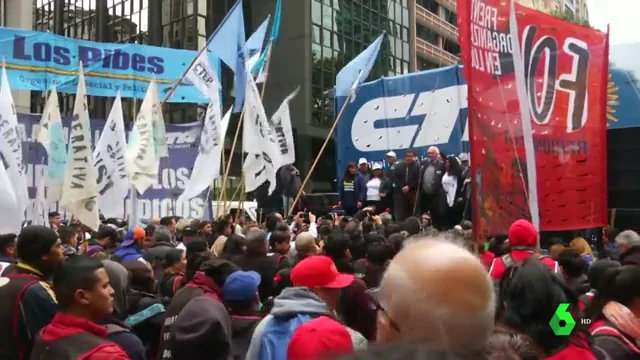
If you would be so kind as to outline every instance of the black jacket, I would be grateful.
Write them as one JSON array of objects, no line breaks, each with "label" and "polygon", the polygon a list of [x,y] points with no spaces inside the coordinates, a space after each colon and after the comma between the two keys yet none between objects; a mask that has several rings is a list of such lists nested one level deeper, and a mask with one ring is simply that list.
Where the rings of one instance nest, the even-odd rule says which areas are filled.
[{"label": "black jacket", "polygon": [[[434,179],[433,178],[434,184],[435,193],[442,193],[442,178],[445,173],[445,167],[444,162],[440,160],[436,160],[433,164],[435,168]],[[430,163],[428,159],[423,159],[420,164],[419,179],[419,188],[422,189],[422,180],[424,176],[424,173],[428,167],[429,167]]]},{"label": "black jacket", "polygon": [[235,314],[231,314],[232,334],[232,355],[234,360],[244,360],[250,345],[252,336],[255,329],[262,319],[264,315],[257,314],[243,315]]},{"label": "black jacket", "polygon": [[397,162],[394,170],[394,174],[395,192],[399,194],[404,186],[409,186],[409,191],[414,191],[418,189],[420,184],[420,180],[421,172],[420,165],[417,161],[410,165],[404,161]]},{"label": "black jacket", "polygon": [[259,295],[262,302],[264,302],[271,296],[275,295],[275,290],[273,284],[275,276],[279,269],[278,261],[279,257],[278,255],[260,255],[244,254],[235,259],[235,264],[242,268],[243,271],[256,271],[261,277],[261,282],[259,286]]}]

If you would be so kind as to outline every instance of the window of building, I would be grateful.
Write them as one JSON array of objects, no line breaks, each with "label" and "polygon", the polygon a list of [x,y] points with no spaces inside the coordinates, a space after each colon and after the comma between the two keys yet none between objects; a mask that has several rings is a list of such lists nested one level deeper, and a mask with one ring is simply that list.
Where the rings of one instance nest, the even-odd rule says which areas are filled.
[{"label": "window of building", "polygon": [[461,50],[460,45],[455,43],[451,41],[444,41],[444,44],[443,49],[448,52],[456,56],[460,56],[461,52]]},{"label": "window of building", "polygon": [[417,4],[421,6],[431,12],[437,14],[439,13],[439,6],[436,0],[417,0]]},{"label": "window of building", "polygon": [[421,39],[432,44],[437,46],[438,44],[438,35],[432,30],[428,28],[421,24],[417,23],[416,26],[416,36]]}]

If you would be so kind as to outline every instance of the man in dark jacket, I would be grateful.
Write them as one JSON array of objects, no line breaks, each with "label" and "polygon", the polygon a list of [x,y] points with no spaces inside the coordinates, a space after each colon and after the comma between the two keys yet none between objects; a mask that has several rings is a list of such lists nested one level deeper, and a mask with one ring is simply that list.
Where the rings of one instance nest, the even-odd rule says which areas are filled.
[{"label": "man in dark jacket", "polygon": [[384,175],[382,183],[380,189],[380,193],[382,197],[380,209],[376,209],[377,213],[381,213],[386,209],[393,209],[394,205],[394,199],[395,171],[395,167],[397,163],[397,154],[393,151],[389,151],[385,156],[388,164],[388,168],[384,171]]},{"label": "man in dark jacket", "polygon": [[[3,273],[4,278],[9,279],[0,288],[0,323],[5,324],[0,329],[0,358],[9,359],[28,358],[32,347],[35,335],[45,326],[50,323],[57,310],[57,304],[55,296],[47,281],[64,258],[62,250],[62,245],[56,232],[47,227],[31,225],[24,228],[18,237],[17,246],[18,264],[10,265]],[[16,329],[8,324],[17,324]]]},{"label": "man in dark jacket", "polygon": [[427,158],[422,160],[420,168],[420,210],[421,214],[431,213],[431,219],[434,227],[439,228],[442,218],[442,209],[444,205],[442,197],[443,193],[442,182],[442,178],[445,172],[445,166],[443,161],[439,158],[440,154],[437,147],[431,145],[427,152]]},{"label": "man in dark jacket", "polygon": [[56,294],[62,311],[58,312],[49,324],[37,335],[30,359],[55,359],[122,360],[129,359],[126,353],[116,344],[108,340],[108,328],[97,324],[102,320],[110,315],[113,310],[113,290],[109,283],[109,277],[100,261],[82,256],[76,256],[65,261],[55,275],[53,281]]},{"label": "man in dark jacket", "polygon": [[297,168],[290,164],[281,167],[278,171],[279,178],[278,179],[282,195],[283,210],[283,214],[288,214],[291,207],[294,206],[293,202],[301,188],[300,172]]},{"label": "man in dark jacket", "polygon": [[250,230],[245,237],[245,253],[233,261],[245,271],[256,271],[265,281],[260,282],[259,291],[260,299],[263,303],[270,297],[274,295],[274,288],[272,282],[278,270],[278,256],[268,255],[266,244],[266,234],[260,230]]},{"label": "man in dark jacket", "polygon": [[17,262],[15,258],[16,247],[16,243],[17,235],[9,233],[11,234],[4,234],[0,235],[0,274],[2,274],[5,269]]},{"label": "man in dark jacket", "polygon": [[[158,359],[176,359],[178,358],[174,352],[177,333],[174,327],[178,317],[191,301],[204,295],[207,297],[216,299],[221,302],[222,285],[227,276],[235,271],[239,270],[237,266],[228,261],[219,259],[213,259],[204,262],[191,280],[182,288],[176,293],[166,310],[159,348],[158,355]],[[180,341],[180,348],[181,354],[188,350],[183,347],[186,345],[184,336],[188,337],[193,325],[189,325],[191,314],[195,311],[201,317],[210,311],[219,311],[220,305],[202,312],[201,305],[209,302],[199,299],[191,308],[196,310],[190,310],[189,314],[181,320],[179,333],[181,334]],[[195,336],[201,333],[195,330],[190,336]],[[206,353],[202,356],[210,355]]]},{"label": "man in dark jacket", "polygon": [[260,303],[258,296],[258,289],[261,279],[258,273],[251,271],[245,272],[241,270],[230,275],[225,282],[223,288],[223,299],[226,307],[231,315],[232,329],[232,355],[234,359],[245,359],[254,330],[263,317],[259,312]]},{"label": "man in dark jacket", "polygon": [[175,249],[175,247],[171,240],[170,236],[166,233],[158,232],[153,235],[154,240],[153,244],[144,251],[143,258],[148,262],[154,266],[161,263],[165,258],[167,254],[171,249]]},{"label": "man in dark jacket", "polygon": [[403,221],[408,217],[413,216],[415,209],[416,193],[420,184],[420,164],[417,163],[415,154],[413,150],[406,150],[405,153],[404,161],[397,163],[394,173],[394,217],[397,222]]},{"label": "man in dark jacket", "polygon": [[231,354],[231,343],[232,329],[230,316],[222,301],[222,288],[229,276],[240,269],[228,261],[215,259],[203,263],[200,269],[207,278],[210,288],[188,302],[175,318],[171,327],[172,341],[172,348],[169,355],[166,350],[162,352],[162,359],[192,360],[203,359],[216,359],[227,360]]}]

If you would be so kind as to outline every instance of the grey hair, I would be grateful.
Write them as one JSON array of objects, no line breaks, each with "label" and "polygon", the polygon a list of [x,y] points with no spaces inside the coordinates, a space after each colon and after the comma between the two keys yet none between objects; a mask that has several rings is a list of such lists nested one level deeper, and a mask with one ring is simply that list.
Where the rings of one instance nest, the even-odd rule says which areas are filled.
[{"label": "grey hair", "polygon": [[621,245],[635,246],[640,245],[640,235],[634,231],[632,230],[625,230],[616,236],[615,241],[616,245],[620,246]]},{"label": "grey hair", "polygon": [[[491,279],[479,259],[461,245],[461,241],[440,235],[436,237],[414,237],[408,240],[401,252],[409,253],[413,256],[427,257],[424,262],[417,259],[415,263],[430,264],[433,256],[428,254],[435,250],[444,255],[438,259],[446,266],[452,266],[445,262],[457,263],[464,262],[477,269],[477,273],[484,279],[488,301],[479,305],[483,310],[474,312],[467,309],[459,302],[453,304],[433,295],[443,291],[430,288],[431,284],[416,281],[414,272],[408,270],[406,265],[393,260],[384,275],[380,285],[380,300],[401,329],[403,336],[412,336],[417,338],[405,340],[428,341],[437,341],[441,344],[428,344],[450,349],[462,344],[476,348],[481,348],[493,333],[496,300]],[[424,334],[425,321],[430,321],[433,329],[439,329],[440,339],[434,339]],[[410,309],[411,313],[394,319],[394,309]],[[479,301],[475,294],[459,294],[471,301]],[[443,247],[437,250],[431,248],[436,242]],[[465,334],[461,339],[455,334]],[[392,296],[401,292],[403,296]]]},{"label": "grey hair", "polygon": [[158,225],[154,231],[154,234],[162,233],[168,235],[169,237],[171,236],[171,232],[169,231],[168,227],[163,225]]},{"label": "grey hair", "polygon": [[438,147],[436,146],[431,146],[428,148],[428,152],[429,150],[433,150],[438,154],[440,154],[440,151]]}]

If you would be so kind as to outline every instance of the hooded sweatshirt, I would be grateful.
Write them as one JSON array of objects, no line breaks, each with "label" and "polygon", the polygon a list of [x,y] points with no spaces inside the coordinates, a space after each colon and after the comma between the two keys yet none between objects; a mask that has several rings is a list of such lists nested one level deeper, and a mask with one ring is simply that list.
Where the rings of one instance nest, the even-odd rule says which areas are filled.
[{"label": "hooded sweatshirt", "polygon": [[144,360],[147,358],[145,348],[139,337],[132,333],[130,328],[124,324],[123,320],[128,316],[128,306],[127,297],[129,286],[129,272],[120,264],[111,260],[103,260],[102,262],[109,278],[110,283],[114,291],[113,302],[114,314],[101,323],[104,325],[112,325],[120,330],[114,331],[110,331],[108,335],[109,340],[119,345],[127,354],[133,360]]},{"label": "hooded sweatshirt", "polygon": [[[324,315],[336,319],[335,312],[328,308],[325,302],[307,288],[301,287],[285,288],[282,293],[274,299],[274,304],[270,314],[265,317],[255,328],[247,354],[246,360],[257,360],[259,356],[261,341],[265,329],[270,321],[275,318],[286,318],[293,317],[299,314],[306,314],[315,317]],[[367,340],[359,333],[347,327],[352,339],[354,349],[358,350],[366,348],[367,344]]]}]

